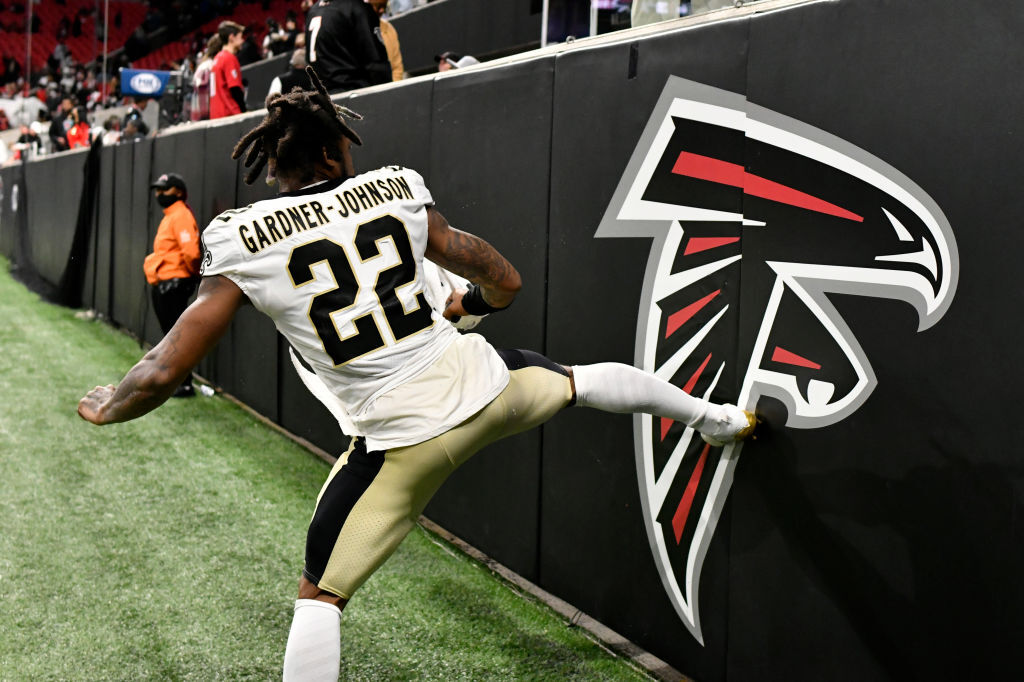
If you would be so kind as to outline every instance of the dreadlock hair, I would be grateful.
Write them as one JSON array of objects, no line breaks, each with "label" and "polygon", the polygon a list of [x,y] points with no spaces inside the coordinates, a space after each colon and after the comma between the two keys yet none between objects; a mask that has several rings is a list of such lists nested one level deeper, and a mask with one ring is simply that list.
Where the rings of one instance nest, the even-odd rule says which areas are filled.
[{"label": "dreadlock hair", "polygon": [[267,178],[268,185],[273,183],[276,172],[297,176],[300,181],[310,181],[324,148],[330,158],[338,161],[337,150],[343,136],[358,145],[362,145],[360,137],[346,123],[345,118],[360,120],[360,115],[331,101],[329,94],[311,67],[305,69],[312,86],[312,90],[303,90],[297,87],[287,94],[277,93],[268,96],[266,102],[267,114],[260,124],[242,137],[233,150],[232,159],[238,159],[249,149],[244,166],[250,168],[245,178],[246,184],[252,184],[270,160],[274,162]]}]

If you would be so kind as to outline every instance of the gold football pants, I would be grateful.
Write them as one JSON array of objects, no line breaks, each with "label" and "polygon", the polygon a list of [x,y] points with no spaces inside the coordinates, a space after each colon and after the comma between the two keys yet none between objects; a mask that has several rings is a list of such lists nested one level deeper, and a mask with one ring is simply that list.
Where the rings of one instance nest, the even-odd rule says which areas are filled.
[{"label": "gold football pants", "polygon": [[[389,557],[412,528],[426,505],[440,486],[455,469],[488,444],[539,425],[570,404],[572,393],[569,377],[549,360],[528,352],[511,351],[520,362],[506,361],[512,369],[509,383],[500,395],[475,415],[443,434],[418,444],[380,452],[367,452],[363,438],[355,438],[347,452],[337,461],[320,493],[307,538],[305,577],[324,591],[349,599],[368,577]],[[533,358],[544,360],[544,366],[524,365]]]}]

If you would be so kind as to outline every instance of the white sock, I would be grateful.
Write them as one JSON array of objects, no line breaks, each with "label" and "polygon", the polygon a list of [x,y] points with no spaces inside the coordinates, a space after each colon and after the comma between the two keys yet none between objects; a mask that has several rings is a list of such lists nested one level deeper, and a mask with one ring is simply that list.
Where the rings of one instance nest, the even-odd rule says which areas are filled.
[{"label": "white sock", "polygon": [[336,606],[319,600],[299,599],[296,603],[284,659],[283,682],[338,682],[340,663],[340,620],[341,612]]},{"label": "white sock", "polygon": [[640,369],[620,363],[600,363],[572,367],[578,405],[616,413],[645,413],[681,421],[699,432],[728,440],[748,423],[741,410],[731,405],[718,405],[692,396],[676,386]]}]

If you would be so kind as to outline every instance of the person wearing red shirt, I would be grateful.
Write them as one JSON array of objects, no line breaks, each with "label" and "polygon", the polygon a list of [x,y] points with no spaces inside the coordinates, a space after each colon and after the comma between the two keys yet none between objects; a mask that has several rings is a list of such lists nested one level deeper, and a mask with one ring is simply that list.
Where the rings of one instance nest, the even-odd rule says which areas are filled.
[{"label": "person wearing red shirt", "polygon": [[246,110],[244,91],[239,61],[236,55],[244,40],[243,35],[244,27],[234,22],[224,21],[218,26],[218,33],[225,47],[214,57],[210,81],[210,119],[214,119],[239,114]]},{"label": "person wearing red shirt", "polygon": [[79,106],[72,110],[72,118],[74,123],[66,134],[69,149],[74,149],[80,147],[90,147],[90,127],[86,111],[84,107]]}]

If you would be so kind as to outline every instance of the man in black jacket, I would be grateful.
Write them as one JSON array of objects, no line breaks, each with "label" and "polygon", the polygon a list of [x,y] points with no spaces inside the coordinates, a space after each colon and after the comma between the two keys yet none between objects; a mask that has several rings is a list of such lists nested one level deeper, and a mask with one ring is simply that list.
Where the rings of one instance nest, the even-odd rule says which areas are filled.
[{"label": "man in black jacket", "polygon": [[379,19],[371,7],[362,0],[319,0],[310,9],[306,18],[306,55],[308,64],[312,66],[330,93],[334,94],[367,86],[391,81],[391,71],[385,47],[380,37],[380,26]]},{"label": "man in black jacket", "polygon": [[268,96],[279,92],[288,93],[292,91],[295,87],[306,88],[309,81],[305,71],[306,65],[305,51],[302,47],[294,50],[291,57],[289,70],[284,73],[280,74],[273,79],[268,90]]}]

